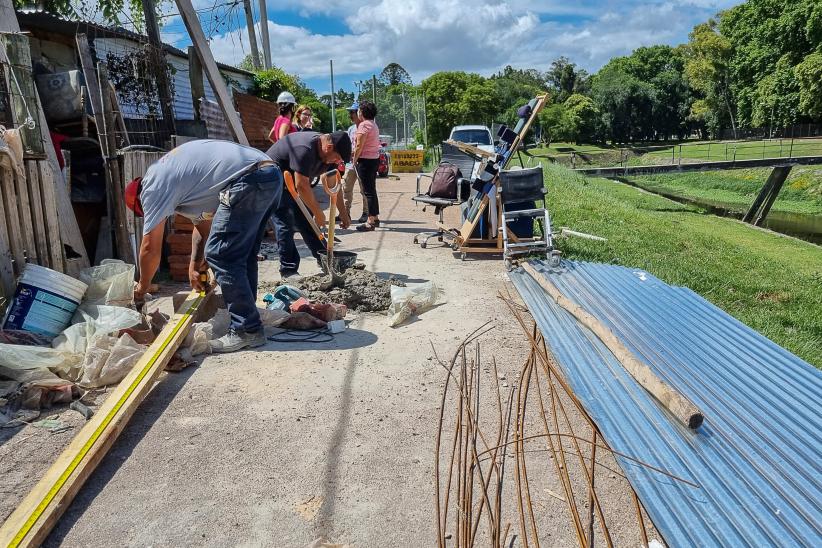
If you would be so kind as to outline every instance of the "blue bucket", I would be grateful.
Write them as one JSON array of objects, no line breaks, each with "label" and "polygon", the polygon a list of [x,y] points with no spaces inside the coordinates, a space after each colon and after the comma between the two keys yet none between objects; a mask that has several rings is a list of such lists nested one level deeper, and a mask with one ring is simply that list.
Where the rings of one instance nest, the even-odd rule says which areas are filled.
[{"label": "blue bucket", "polygon": [[55,338],[68,326],[87,289],[87,285],[71,277],[47,268],[32,264],[27,264],[23,273],[19,280],[15,293],[8,307],[3,329],[10,330],[23,330]]}]

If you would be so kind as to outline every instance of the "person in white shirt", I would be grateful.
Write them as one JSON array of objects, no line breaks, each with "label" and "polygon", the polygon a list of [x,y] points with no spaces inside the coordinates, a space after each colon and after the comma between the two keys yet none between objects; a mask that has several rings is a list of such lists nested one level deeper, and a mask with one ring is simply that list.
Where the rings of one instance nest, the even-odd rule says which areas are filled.
[{"label": "person in white shirt", "polygon": [[[361,181],[359,181],[353,162],[345,164],[344,183],[343,194],[347,211],[350,213],[353,200],[353,192],[355,184],[359,182],[363,210],[361,217],[353,222],[362,223],[368,219],[368,211],[367,202],[364,195]],[[347,109],[352,123],[347,130],[352,143],[356,143],[356,133],[357,127],[360,121],[358,114],[359,104],[355,102]]]}]

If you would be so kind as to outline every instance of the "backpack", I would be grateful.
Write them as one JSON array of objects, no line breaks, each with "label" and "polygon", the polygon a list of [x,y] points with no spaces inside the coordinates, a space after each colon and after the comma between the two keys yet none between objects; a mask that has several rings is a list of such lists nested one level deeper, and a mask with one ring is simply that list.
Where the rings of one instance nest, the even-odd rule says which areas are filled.
[{"label": "backpack", "polygon": [[428,194],[429,196],[438,198],[453,199],[457,198],[457,181],[463,177],[461,172],[458,167],[449,162],[441,162],[434,172]]}]

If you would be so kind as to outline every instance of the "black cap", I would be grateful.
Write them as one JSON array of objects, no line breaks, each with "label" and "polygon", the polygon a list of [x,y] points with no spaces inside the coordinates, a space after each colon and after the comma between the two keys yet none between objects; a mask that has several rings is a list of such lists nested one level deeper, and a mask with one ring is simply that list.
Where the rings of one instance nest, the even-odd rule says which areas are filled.
[{"label": "black cap", "polygon": [[346,163],[350,162],[352,153],[352,146],[350,138],[346,131],[338,131],[331,133],[331,140],[336,152],[340,154],[342,160]]}]

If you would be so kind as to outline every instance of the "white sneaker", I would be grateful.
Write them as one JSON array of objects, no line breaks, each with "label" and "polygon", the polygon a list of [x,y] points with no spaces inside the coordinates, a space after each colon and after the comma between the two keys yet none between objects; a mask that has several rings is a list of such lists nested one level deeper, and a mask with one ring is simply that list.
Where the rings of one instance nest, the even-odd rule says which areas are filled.
[{"label": "white sneaker", "polygon": [[263,328],[254,333],[240,333],[235,329],[231,328],[227,334],[215,340],[209,342],[212,352],[217,353],[230,353],[245,348],[253,348],[261,346],[267,343]]}]

